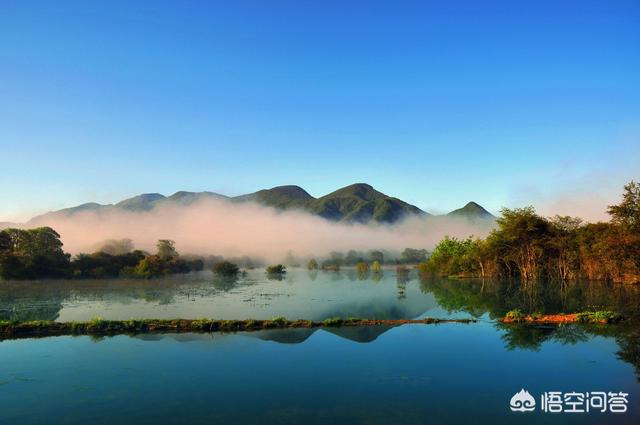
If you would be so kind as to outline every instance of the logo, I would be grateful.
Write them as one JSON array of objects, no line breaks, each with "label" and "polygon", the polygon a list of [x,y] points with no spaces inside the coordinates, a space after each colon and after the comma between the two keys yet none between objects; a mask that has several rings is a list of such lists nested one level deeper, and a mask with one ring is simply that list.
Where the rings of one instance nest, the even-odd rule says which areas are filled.
[{"label": "logo", "polygon": [[535,410],[536,401],[527,390],[521,389],[521,391],[517,393],[511,398],[510,403],[510,407],[512,411],[523,412],[529,412]]},{"label": "logo", "polygon": [[[591,392],[574,392],[548,391],[541,394],[540,399],[540,412],[545,413],[609,413],[618,414],[627,412],[629,393],[621,392],[589,391]],[[513,395],[510,401],[510,410],[516,412],[533,412],[536,408],[536,402],[533,396],[525,389],[521,389],[520,391]]]}]

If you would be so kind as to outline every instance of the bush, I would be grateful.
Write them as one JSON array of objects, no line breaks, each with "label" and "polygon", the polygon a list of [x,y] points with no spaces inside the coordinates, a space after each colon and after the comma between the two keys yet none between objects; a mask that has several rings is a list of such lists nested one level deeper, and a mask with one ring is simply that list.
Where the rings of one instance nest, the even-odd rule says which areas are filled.
[{"label": "bush", "polygon": [[309,260],[309,261],[307,266],[308,270],[317,270],[318,268],[318,264],[316,260],[314,259]]},{"label": "bush", "polygon": [[266,268],[266,273],[269,274],[282,274],[286,273],[286,268],[285,266],[281,264],[276,264],[278,265],[271,265]]},{"label": "bush", "polygon": [[359,262],[356,264],[356,268],[357,272],[363,274],[368,272],[369,270],[369,264],[365,262]]},{"label": "bush", "polygon": [[505,319],[510,320],[508,321],[520,322],[524,321],[524,316],[522,312],[518,309],[515,309],[510,311],[506,313]]},{"label": "bush", "polygon": [[328,318],[323,321],[323,326],[330,327],[340,326],[343,322],[343,320],[339,317],[330,317],[332,318]]},{"label": "bush", "polygon": [[239,272],[239,267],[235,264],[227,261],[223,261],[218,263],[213,266],[213,272],[218,275],[225,276],[236,276]]},{"label": "bush", "polygon": [[376,261],[373,262],[371,268],[373,273],[379,273],[383,270],[382,269],[380,262],[376,260]]}]

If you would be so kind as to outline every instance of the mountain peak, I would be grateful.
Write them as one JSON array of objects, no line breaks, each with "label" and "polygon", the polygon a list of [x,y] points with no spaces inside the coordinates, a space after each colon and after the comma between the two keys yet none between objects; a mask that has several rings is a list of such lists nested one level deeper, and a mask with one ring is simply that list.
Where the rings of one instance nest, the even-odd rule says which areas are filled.
[{"label": "mountain peak", "polygon": [[116,204],[117,207],[127,210],[134,211],[147,211],[152,209],[158,201],[166,199],[164,195],[157,193],[147,193],[139,195],[126,199]]},{"label": "mountain peak", "polygon": [[495,219],[495,217],[483,207],[474,201],[469,201],[464,207],[454,210],[447,214],[448,216],[465,218],[473,220],[478,219]]},{"label": "mountain peak", "polygon": [[268,189],[263,189],[256,192],[232,198],[234,202],[245,202],[249,201],[256,202],[261,204],[279,209],[298,208],[303,208],[309,202],[315,199],[301,187],[294,185],[286,185],[282,186],[278,186]]},{"label": "mountain peak", "polygon": [[386,197],[388,196],[374,189],[371,185],[364,183],[355,183],[339,189],[323,197],[350,196],[354,196],[361,199],[370,200],[374,199],[376,197]]},{"label": "mountain peak", "polygon": [[270,189],[266,189],[266,191],[279,194],[279,195],[288,197],[292,199],[312,199],[313,197],[305,190],[301,187],[296,185],[285,185],[281,186],[277,186]]},{"label": "mountain peak", "polygon": [[416,207],[378,191],[368,184],[364,183],[356,183],[337,190],[314,201],[309,208],[313,213],[330,220],[339,221],[367,223],[371,221],[390,223],[409,215],[425,215],[425,212]]}]

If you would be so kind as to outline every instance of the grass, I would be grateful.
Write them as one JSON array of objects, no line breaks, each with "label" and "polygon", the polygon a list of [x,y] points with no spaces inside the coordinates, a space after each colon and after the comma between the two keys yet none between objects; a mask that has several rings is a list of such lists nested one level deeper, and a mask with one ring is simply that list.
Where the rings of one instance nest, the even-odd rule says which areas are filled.
[{"label": "grass", "polygon": [[510,311],[505,315],[505,319],[511,321],[516,322],[520,322],[524,321],[525,317],[522,312],[518,309],[514,309]]},{"label": "grass", "polygon": [[568,314],[562,313],[544,315],[538,312],[527,315],[523,314],[519,309],[515,309],[508,312],[502,320],[504,322],[519,323],[523,322],[534,323],[616,323],[624,319],[621,314],[609,310],[597,311],[586,311]]},{"label": "grass", "polygon": [[474,319],[441,319],[431,318],[416,320],[387,320],[352,318],[344,319],[337,317],[328,318],[321,322],[308,320],[289,320],[283,317],[275,317],[269,320],[248,319],[244,320],[219,320],[206,318],[194,319],[153,319],[107,320],[97,317],[87,321],[81,322],[30,321],[24,322],[0,320],[0,340],[5,339],[45,336],[74,335],[90,335],[94,336],[124,334],[197,332],[228,332],[249,331],[280,328],[308,328],[352,326],[375,326],[379,325],[392,326],[407,324],[425,324],[451,322],[456,323],[473,323]]},{"label": "grass", "polygon": [[622,316],[619,314],[609,310],[603,311],[588,311],[582,312],[577,314],[576,320],[581,323],[614,323],[622,320]]},{"label": "grass", "polygon": [[343,322],[343,320],[339,317],[332,317],[326,319],[322,322],[323,326],[328,327],[335,327],[340,326]]}]

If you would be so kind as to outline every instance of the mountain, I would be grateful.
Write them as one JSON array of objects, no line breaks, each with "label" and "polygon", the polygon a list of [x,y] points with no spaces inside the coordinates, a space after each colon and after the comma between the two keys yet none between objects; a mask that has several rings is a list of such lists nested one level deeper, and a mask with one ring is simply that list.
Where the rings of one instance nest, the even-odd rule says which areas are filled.
[{"label": "mountain", "polygon": [[307,192],[299,186],[290,185],[280,186],[269,189],[264,189],[257,192],[232,198],[233,202],[244,202],[251,201],[279,209],[299,208],[303,208],[315,199]]},{"label": "mountain", "polygon": [[481,206],[475,202],[471,201],[463,207],[450,212],[446,215],[450,217],[464,218],[470,220],[495,220],[496,217],[494,216]]},{"label": "mountain", "polygon": [[207,191],[199,192],[195,192],[179,191],[170,196],[165,199],[165,201],[176,203],[180,205],[189,205],[195,202],[205,199],[213,199],[217,200],[224,199],[229,199],[227,196]]},{"label": "mountain", "polygon": [[366,223],[370,221],[391,223],[410,215],[429,215],[427,213],[414,206],[375,190],[372,186],[362,183],[358,183],[343,188],[317,199],[310,203],[307,208],[312,213],[333,221],[341,221]]},{"label": "mountain", "polygon": [[251,201],[282,210],[293,209],[301,209],[329,220],[334,221],[367,223],[371,221],[378,222],[392,223],[408,215],[428,215],[425,212],[414,206],[375,190],[372,186],[362,183],[358,183],[340,189],[329,194],[316,199],[299,186],[292,185],[275,187],[270,189],[265,189],[254,193],[233,198],[234,202],[242,202]]},{"label": "mountain", "polygon": [[[146,193],[123,200],[115,204],[100,204],[92,202],[48,213],[32,218],[26,225],[45,225],[48,218],[66,216],[89,211],[100,213],[113,210],[130,211],[149,211],[161,205],[186,206],[205,199],[218,200],[226,200],[237,203],[246,202],[253,202],[280,210],[290,210],[295,209],[305,211],[332,221],[352,223],[393,223],[405,217],[416,216],[430,216],[430,214],[413,205],[378,191],[368,184],[357,183],[342,188],[316,199],[302,188],[295,185],[279,186],[236,197],[229,197],[213,192],[195,192],[179,191],[167,197],[158,193]],[[476,202],[470,202],[462,208],[450,212],[447,216],[475,220],[491,221],[496,218]]]},{"label": "mountain", "polygon": [[119,202],[115,206],[122,209],[129,211],[148,211],[154,208],[158,202],[166,199],[165,196],[158,193],[149,193],[147,194],[143,194],[129,198]]},{"label": "mountain", "polygon": [[202,199],[229,199],[228,197],[212,192],[195,192],[179,191],[168,197],[157,193],[151,193],[138,195],[121,201],[115,204],[102,204],[91,202],[72,207],[50,212],[34,217],[27,222],[28,225],[35,225],[46,222],[47,219],[56,217],[69,216],[83,212],[91,211],[99,213],[112,210],[121,210],[137,212],[144,211],[149,211],[158,206],[164,204],[174,204],[184,206],[191,204]]}]

